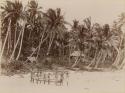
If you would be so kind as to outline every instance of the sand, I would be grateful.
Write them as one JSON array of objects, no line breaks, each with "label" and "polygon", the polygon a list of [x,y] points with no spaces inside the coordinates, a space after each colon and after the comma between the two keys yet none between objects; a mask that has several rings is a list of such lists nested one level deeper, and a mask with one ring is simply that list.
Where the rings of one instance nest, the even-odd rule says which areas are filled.
[{"label": "sand", "polygon": [[106,72],[93,72],[81,71],[73,72],[75,71],[70,71],[68,82],[68,87],[65,83],[61,86],[57,86],[54,84],[49,84],[51,85],[45,84],[46,85],[42,84],[31,83],[30,80],[30,74],[24,75],[15,75],[10,77],[8,76],[0,76],[0,93],[125,93],[125,71],[121,70],[123,71],[119,71],[111,72],[112,71]]}]

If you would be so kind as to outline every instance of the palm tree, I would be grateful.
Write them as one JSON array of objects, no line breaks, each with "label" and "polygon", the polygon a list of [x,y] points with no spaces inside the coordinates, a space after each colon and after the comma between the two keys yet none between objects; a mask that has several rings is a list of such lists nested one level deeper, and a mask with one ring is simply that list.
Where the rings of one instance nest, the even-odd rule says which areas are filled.
[{"label": "palm tree", "polygon": [[85,19],[83,24],[79,24],[79,21],[75,20],[73,22],[72,30],[73,34],[72,37],[72,41],[69,43],[73,43],[74,41],[74,45],[70,45],[73,46],[74,46],[75,50],[80,51],[81,55],[77,57],[75,63],[71,66],[73,67],[77,65],[81,58],[80,56],[84,53],[86,55],[87,55],[84,51],[85,49],[90,50],[88,49],[92,47],[87,45],[90,45],[91,37],[91,27],[92,29],[91,24],[91,18],[86,18],[88,19]]},{"label": "palm tree", "polygon": [[[112,56],[114,52],[112,52],[112,47],[116,52],[120,53],[118,51],[119,40],[119,36],[115,35],[113,31],[111,31],[109,25],[107,24],[106,23],[103,27],[96,23],[97,24],[92,25],[91,23],[91,19],[89,18],[88,18],[84,20],[84,24],[78,24],[78,21],[74,21],[74,24],[72,28],[73,33],[72,37],[73,36],[72,40],[71,40],[70,44],[74,42],[75,42],[74,45],[77,48],[74,48],[83,52],[80,53],[84,53],[85,57],[84,57],[83,61],[85,60],[92,59],[88,61],[90,62],[87,67],[90,68],[88,67],[94,66],[94,68],[98,68],[99,64],[101,64],[105,62],[107,57],[111,57]],[[80,57],[78,57],[75,62],[72,66],[73,67],[77,65],[79,61],[78,58]],[[96,52],[91,52],[94,51]]]},{"label": "palm tree", "polygon": [[11,21],[10,20],[8,30],[3,44],[0,57],[0,64],[1,62],[4,51],[7,40],[9,34]]},{"label": "palm tree", "polygon": [[[4,52],[4,50],[6,46],[5,46],[6,45],[7,39],[8,38],[10,32],[11,32],[11,28],[12,26],[11,25],[12,24],[12,12],[11,9],[13,8],[11,6],[10,4],[13,4],[10,1],[6,1],[6,5],[5,6],[1,6],[1,9],[3,9],[2,13],[1,13],[1,18],[2,20],[1,21],[2,21],[2,34],[1,35],[7,34],[5,35],[6,37],[3,44],[2,52],[1,52],[1,59]],[[7,29],[7,28],[9,28]],[[8,27],[7,26],[8,26]],[[4,32],[3,32],[4,31]],[[8,39],[9,40],[9,39]],[[9,42],[9,41],[8,41]],[[8,46],[9,46],[9,45]]]},{"label": "palm tree", "polygon": [[[2,13],[2,22],[3,26],[2,24],[3,29],[5,29],[4,31],[8,33],[7,36],[9,34],[10,41],[9,39],[8,41],[10,45],[10,50],[15,50],[11,52],[12,54],[10,58],[14,58],[15,54],[15,51],[17,47],[15,47],[17,42],[17,44],[20,43],[16,41],[17,37],[20,38],[16,35],[18,34],[18,30],[17,27],[19,23],[20,25],[20,20],[23,19],[24,19],[24,14],[22,2],[21,2],[17,0],[13,1],[14,2],[10,1],[6,1],[6,4],[0,8],[3,10]],[[5,28],[10,28],[10,31],[6,30],[7,29]],[[11,22],[11,24],[9,25],[5,25],[8,24]],[[4,51],[4,48],[3,49]]]},{"label": "palm tree", "polygon": [[[117,67],[118,69],[121,62],[122,57],[123,59],[124,51],[124,42],[123,44],[124,40],[124,33],[122,32],[122,28],[125,24],[125,13],[123,13],[119,16],[119,20],[116,22],[115,23],[114,27],[113,25],[114,29],[114,30],[117,34],[117,35],[119,38],[118,43],[119,41],[119,45],[117,45],[116,49],[117,53],[116,58],[113,64],[114,67],[115,65],[116,69]],[[122,47],[123,45],[123,49]]]},{"label": "palm tree", "polygon": [[[32,29],[28,30],[30,31],[29,36],[29,41],[31,37],[34,37],[32,35],[36,32],[37,32],[35,28],[39,28],[36,26],[40,25],[40,23],[38,24],[37,25],[38,21],[41,21],[41,16],[42,10],[41,12],[42,7],[39,7],[38,3],[36,2],[38,1],[33,0],[29,1],[27,7],[26,8],[27,16],[28,26],[29,24]],[[33,40],[33,39],[32,38],[32,40]]]},{"label": "palm tree", "polygon": [[22,47],[24,34],[26,23],[26,21],[24,21],[22,27],[22,33],[21,42],[18,54],[16,58],[17,61],[19,59]]},{"label": "palm tree", "polygon": [[47,55],[49,55],[51,48],[54,43],[54,42],[58,42],[60,43],[57,44],[61,44],[59,41],[63,40],[64,38],[64,34],[66,31],[65,23],[66,23],[64,19],[63,15],[61,15],[61,9],[59,8],[55,9],[57,10],[50,9],[47,11],[48,12],[44,14],[44,18],[48,21],[46,21],[47,25],[47,30],[46,31],[48,32],[46,32],[49,38],[49,43],[47,53]]},{"label": "palm tree", "polygon": [[[73,24],[71,28],[72,28],[70,35],[70,43],[69,41],[70,44],[69,45],[70,53],[73,51],[78,50],[79,51],[80,50],[79,47],[80,43],[79,34],[80,30],[79,32],[80,29],[78,28],[80,27],[79,22],[78,20],[73,20]],[[79,56],[77,56],[75,61],[73,65],[71,66],[74,67],[78,64],[79,58]],[[70,54],[68,55],[70,56]]]},{"label": "palm tree", "polygon": [[[40,43],[37,43],[38,46],[34,52],[34,53],[33,52],[30,56],[34,54],[37,49],[39,51],[40,50],[40,46],[44,38],[44,33],[43,28],[44,26],[42,16],[42,10],[41,12],[42,7],[39,7],[38,3],[36,2],[38,1],[33,0],[29,1],[27,7],[26,6],[27,18],[28,23],[27,26],[28,24],[27,29],[29,29],[25,32],[27,32],[26,35],[28,32],[28,39],[25,40],[30,41],[31,48],[34,47],[35,47],[37,46],[33,44],[37,41]],[[37,56],[38,58],[38,53]]]}]

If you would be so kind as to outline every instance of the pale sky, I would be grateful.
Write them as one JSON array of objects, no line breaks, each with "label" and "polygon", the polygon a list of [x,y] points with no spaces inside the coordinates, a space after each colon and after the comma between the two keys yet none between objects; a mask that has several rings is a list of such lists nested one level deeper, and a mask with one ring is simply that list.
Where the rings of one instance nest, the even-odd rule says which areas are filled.
[{"label": "pale sky", "polygon": [[[36,0],[40,3],[38,4],[43,7],[43,10],[47,10],[49,8],[58,8],[58,7],[62,9],[63,11],[63,13],[65,17],[68,22],[72,22],[73,19],[77,19],[82,21],[85,18],[91,16],[93,21],[95,22],[102,23],[102,24],[109,23],[109,24],[113,22],[113,20],[117,19],[117,16],[121,14],[123,12],[125,12],[125,0]],[[25,4],[28,0],[22,0]],[[5,0],[0,0],[0,2],[4,1]]]}]

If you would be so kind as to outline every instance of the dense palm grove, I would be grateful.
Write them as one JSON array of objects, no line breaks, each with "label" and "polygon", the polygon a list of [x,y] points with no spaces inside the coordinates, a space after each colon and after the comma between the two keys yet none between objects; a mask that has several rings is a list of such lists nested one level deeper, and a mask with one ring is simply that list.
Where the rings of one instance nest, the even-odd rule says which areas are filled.
[{"label": "dense palm grove", "polygon": [[[82,23],[81,23],[77,20],[73,20],[72,24],[68,23],[65,19],[60,8],[55,9],[51,9],[51,8],[44,12],[37,2],[33,0],[29,1],[27,5],[23,6],[22,2],[21,2],[17,0],[15,1],[6,1],[4,5],[0,7],[2,11],[1,14],[1,34],[2,46],[0,58],[4,58],[7,60],[1,60],[1,66],[2,68],[6,68],[10,67],[15,69],[19,69],[21,66],[21,64],[28,68],[29,67],[31,67],[29,65],[37,67],[43,67],[43,64],[51,65],[53,64],[72,68],[77,67],[82,69],[86,69],[109,68],[113,67],[118,68],[122,68],[124,64],[125,49],[125,35],[122,31],[122,28],[125,23],[125,16],[124,12],[119,18],[119,20],[114,22],[112,26],[108,24],[102,25],[101,25],[97,23],[92,23],[91,21],[91,17],[84,19]],[[35,62],[31,62],[28,58],[32,58],[33,56],[36,60]],[[76,52],[78,53],[73,53]]]}]

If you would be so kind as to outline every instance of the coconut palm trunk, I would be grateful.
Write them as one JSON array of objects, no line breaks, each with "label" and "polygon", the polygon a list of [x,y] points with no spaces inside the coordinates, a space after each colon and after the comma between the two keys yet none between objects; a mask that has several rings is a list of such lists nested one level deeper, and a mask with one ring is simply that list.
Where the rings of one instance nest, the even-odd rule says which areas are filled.
[{"label": "coconut palm trunk", "polygon": [[38,50],[36,59],[38,59],[38,58],[40,51],[41,46],[45,33],[45,31],[44,31],[41,38],[40,42],[38,46]]},{"label": "coconut palm trunk", "polygon": [[100,50],[100,52],[97,57],[98,59],[96,62],[95,67],[93,68],[97,69],[99,65],[100,61],[101,63],[105,63],[104,62],[107,56],[107,54],[105,50]]},{"label": "coconut palm trunk", "polygon": [[[31,54],[29,57],[32,57],[34,53],[38,50],[39,46],[40,48],[42,44],[47,40],[49,35],[47,36],[46,37],[46,38],[42,40],[41,41],[40,43],[36,48]],[[24,62],[26,62],[30,59],[28,59]]]},{"label": "coconut palm trunk", "polygon": [[98,55],[98,51],[97,53],[98,50],[96,50],[95,53],[95,55],[93,59],[87,67],[89,68],[90,66],[94,64]]},{"label": "coconut palm trunk", "polygon": [[9,32],[8,39],[8,52],[10,52],[11,48],[11,32]]},{"label": "coconut palm trunk", "polygon": [[119,68],[121,69],[125,67],[125,52],[124,54],[121,61],[123,62],[121,63]]},{"label": "coconut palm trunk", "polygon": [[55,34],[54,36],[51,32],[51,35],[49,45],[47,52],[47,55],[49,55],[52,44],[54,40]]},{"label": "coconut palm trunk", "polygon": [[113,66],[118,67],[120,61],[121,55],[120,57],[121,51],[121,45],[123,40],[123,36],[122,34],[120,41],[119,48],[118,48],[114,46],[115,50],[117,51],[117,55],[115,60],[113,64]]},{"label": "coconut palm trunk", "polygon": [[125,50],[123,50],[125,49],[121,50],[120,54],[119,65],[118,63],[118,68],[121,69],[124,65],[125,54]]},{"label": "coconut palm trunk", "polygon": [[8,29],[6,35],[3,45],[1,52],[0,58],[0,62],[1,64],[1,60],[4,52],[5,47],[9,34],[11,27],[11,21],[10,19]]},{"label": "coconut palm trunk", "polygon": [[68,64],[69,66],[71,61],[70,56],[71,52],[70,45],[68,46],[69,50],[69,54],[68,57],[69,55],[69,60]]},{"label": "coconut palm trunk", "polygon": [[14,47],[16,44],[17,36],[17,32],[16,34],[17,30],[17,25],[18,27],[17,22],[15,28],[14,40]]},{"label": "coconut palm trunk", "polygon": [[18,54],[16,58],[17,61],[19,59],[22,47],[23,40],[25,28],[25,24],[26,24],[25,22],[23,28],[22,33],[21,42]]},{"label": "coconut palm trunk", "polygon": [[23,31],[20,31],[16,44],[14,47],[13,51],[10,57],[10,61],[12,59],[14,59],[15,52],[18,44],[19,43],[22,32]]},{"label": "coconut palm trunk", "polygon": [[[1,33],[2,35],[1,30],[1,21],[0,24],[0,51],[1,53],[2,45],[2,40]],[[1,18],[1,17],[0,16],[0,18]]]},{"label": "coconut palm trunk", "polygon": [[[7,52],[7,56],[9,53],[10,45],[9,41],[10,41],[8,37],[7,41],[8,39],[7,44],[7,49],[8,47],[6,54]],[[9,35],[8,36],[9,38]]]}]

